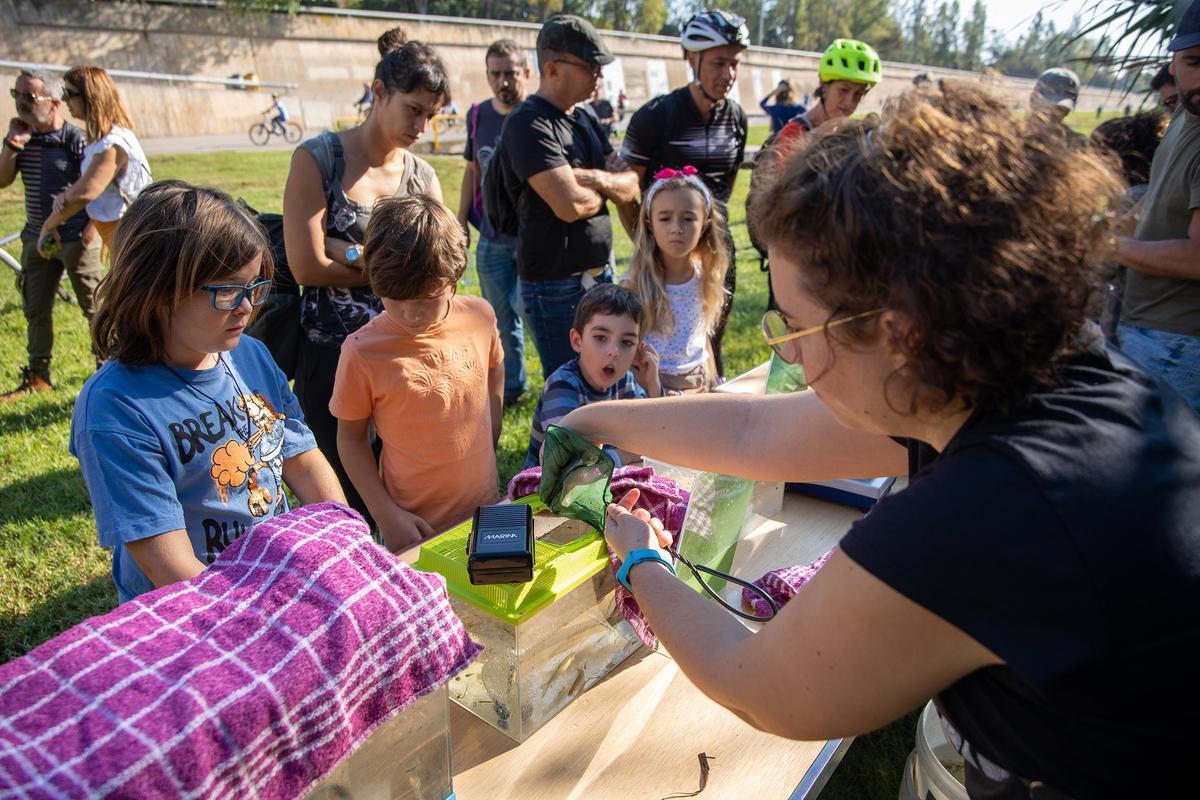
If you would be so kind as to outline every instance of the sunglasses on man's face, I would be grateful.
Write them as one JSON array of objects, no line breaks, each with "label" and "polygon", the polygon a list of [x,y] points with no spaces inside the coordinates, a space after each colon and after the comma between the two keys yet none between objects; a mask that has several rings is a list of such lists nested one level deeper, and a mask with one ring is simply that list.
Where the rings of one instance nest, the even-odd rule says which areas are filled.
[{"label": "sunglasses on man's face", "polygon": [[593,76],[599,76],[603,74],[602,66],[582,63],[571,60],[558,58],[560,59],[553,59],[553,62],[571,65],[583,70],[589,73]]},{"label": "sunglasses on man's face", "polygon": [[54,99],[53,97],[40,95],[35,94],[31,92],[25,91],[20,92],[13,87],[10,91],[10,96],[15,100],[24,101],[25,103],[32,104],[39,101],[49,101]]}]

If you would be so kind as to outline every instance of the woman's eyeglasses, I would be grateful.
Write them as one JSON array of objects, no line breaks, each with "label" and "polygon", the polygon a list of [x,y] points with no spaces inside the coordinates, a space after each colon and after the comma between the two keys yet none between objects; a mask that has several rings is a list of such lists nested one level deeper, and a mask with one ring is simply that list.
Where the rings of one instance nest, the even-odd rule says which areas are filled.
[{"label": "woman's eyeglasses", "polygon": [[219,311],[231,311],[240,307],[244,299],[248,299],[252,307],[261,306],[267,299],[272,281],[265,279],[260,279],[248,285],[207,285],[200,288],[209,292],[211,296],[212,307]]},{"label": "woman's eyeglasses", "polygon": [[792,328],[778,310],[770,310],[762,317],[762,331],[767,343],[780,358],[790,363],[797,359],[797,346],[793,343],[798,339],[839,325],[871,316],[880,313],[883,309],[877,308],[820,325],[798,330]]},{"label": "woman's eyeglasses", "polygon": [[49,101],[55,99],[54,97],[39,95],[27,91],[19,92],[13,87],[10,91],[10,96],[15,100],[23,101],[30,104],[44,100]]}]

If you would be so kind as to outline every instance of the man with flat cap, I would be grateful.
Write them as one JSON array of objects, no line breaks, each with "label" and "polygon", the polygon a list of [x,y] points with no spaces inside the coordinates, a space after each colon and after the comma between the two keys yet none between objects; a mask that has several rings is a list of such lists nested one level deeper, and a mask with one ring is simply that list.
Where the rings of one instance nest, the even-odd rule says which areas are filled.
[{"label": "man with flat cap", "polygon": [[1194,0],[1186,11],[1167,49],[1171,52],[1170,71],[1174,77],[1182,110],[1175,114],[1153,158],[1150,181],[1133,238],[1118,238],[1115,260],[1129,268],[1118,332],[1119,347],[1152,374],[1177,390],[1195,410],[1200,411],[1200,0]]},{"label": "man with flat cap", "polygon": [[623,206],[635,202],[638,189],[637,177],[617,156],[588,102],[598,84],[603,66],[615,60],[591,23],[577,16],[563,14],[549,18],[540,30],[536,43],[540,80],[539,90],[508,115],[503,127],[500,143],[515,175],[524,184],[517,203],[518,229],[517,258],[523,304],[545,377],[574,356],[569,334],[580,297],[595,283],[613,281],[609,260],[612,244],[612,229],[607,200]]}]

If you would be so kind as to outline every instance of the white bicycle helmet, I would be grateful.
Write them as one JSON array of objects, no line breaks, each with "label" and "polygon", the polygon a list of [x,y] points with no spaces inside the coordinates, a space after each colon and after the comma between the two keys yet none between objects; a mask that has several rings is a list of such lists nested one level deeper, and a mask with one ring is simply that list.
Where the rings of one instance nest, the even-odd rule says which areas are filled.
[{"label": "white bicycle helmet", "polygon": [[743,17],[721,10],[713,10],[692,16],[684,26],[681,37],[681,44],[685,52],[699,52],[718,47],[729,45],[744,47],[750,47],[750,35]]}]

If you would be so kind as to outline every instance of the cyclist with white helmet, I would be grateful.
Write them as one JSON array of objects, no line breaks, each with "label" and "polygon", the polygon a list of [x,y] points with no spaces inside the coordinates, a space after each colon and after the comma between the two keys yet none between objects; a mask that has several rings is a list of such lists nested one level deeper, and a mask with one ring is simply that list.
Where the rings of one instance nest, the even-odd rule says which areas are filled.
[{"label": "cyclist with white helmet", "polygon": [[[643,193],[661,168],[693,166],[724,212],[743,158],[748,127],[746,114],[739,104],[728,96],[735,84],[741,53],[751,44],[744,18],[719,9],[694,15],[684,26],[680,43],[694,78],[689,84],[647,102],[632,115],[620,155],[638,175]],[[735,256],[733,242],[729,239],[730,262],[726,280],[729,297],[711,342],[718,375],[724,374],[720,346],[735,286]],[[632,234],[638,220],[637,207],[622,215],[622,221]]]}]

